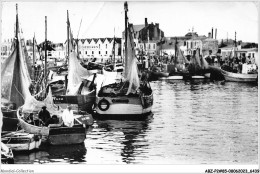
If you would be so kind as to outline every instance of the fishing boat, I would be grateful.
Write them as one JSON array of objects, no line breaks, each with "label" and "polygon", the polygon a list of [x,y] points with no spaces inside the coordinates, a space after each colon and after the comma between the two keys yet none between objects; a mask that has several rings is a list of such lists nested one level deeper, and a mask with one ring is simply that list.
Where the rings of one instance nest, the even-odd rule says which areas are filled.
[{"label": "fishing boat", "polygon": [[1,143],[1,164],[14,164],[14,158],[12,150],[2,142]]},{"label": "fishing boat", "polygon": [[16,109],[23,104],[30,94],[29,87],[32,82],[30,78],[31,75],[29,70],[30,65],[27,59],[25,46],[24,39],[22,39],[21,33],[19,29],[18,12],[18,7],[16,3],[16,24],[15,37],[12,44],[12,52],[8,58],[1,64],[1,111],[3,115],[3,131],[14,131],[18,129],[17,124],[18,122],[16,114]]},{"label": "fishing boat", "polygon": [[258,74],[256,73],[251,74],[239,73],[235,73],[226,71],[222,69],[221,70],[222,74],[224,75],[225,81],[238,82],[257,82],[258,80]]},{"label": "fishing boat", "polygon": [[[66,91],[63,95],[57,94],[54,95],[54,103],[64,109],[69,105],[72,105],[73,109],[73,110],[84,111],[91,113],[95,102],[96,93],[96,89],[94,81],[96,76],[94,74],[97,72],[95,70],[91,71],[88,70],[83,67],[80,63],[77,58],[77,54],[74,48],[73,39],[69,21],[68,10],[67,12],[67,28],[68,36],[67,40],[68,66],[68,74],[65,79],[65,83]],[[93,75],[92,79],[90,81],[89,76]]]},{"label": "fishing boat", "polygon": [[[221,68],[221,72],[223,75],[225,79],[225,81],[238,82],[258,82],[258,75],[257,66],[254,64],[248,64],[244,63],[243,65],[242,63],[242,68],[241,72],[238,72],[238,70],[234,70],[233,67],[231,67],[226,64],[223,65],[219,68]],[[237,52],[236,35],[236,31],[235,34],[235,45],[233,51],[232,50],[229,56],[229,60],[231,57],[232,51],[235,59],[237,56]]]},{"label": "fishing boat", "polygon": [[20,129],[18,125],[19,122],[17,118],[16,111],[17,110],[10,109],[6,109],[2,107],[1,110],[2,108],[2,116],[3,120],[2,120],[3,122],[2,131],[15,131]]},{"label": "fishing boat", "polygon": [[86,138],[86,132],[85,128],[81,125],[80,126],[70,127],[54,127],[50,128],[49,132],[48,141],[51,145],[62,145],[79,144],[84,143],[84,141]]},{"label": "fishing boat", "polygon": [[38,125],[34,125],[27,122],[26,119],[29,116],[25,114],[27,113],[22,112],[22,107],[20,107],[17,113],[20,125],[25,131],[26,132],[33,134],[41,135],[43,137],[43,141],[46,141],[53,145],[70,144],[78,144],[83,142],[86,138],[86,127],[93,124],[93,119],[91,115],[90,114],[82,116],[83,115],[78,115],[74,116],[75,121],[73,121],[77,123],[72,127],[64,127],[62,121],[58,121],[60,122],[56,124],[51,124],[47,126]]},{"label": "fishing boat", "polygon": [[169,74],[171,73],[162,71],[161,72],[160,68],[156,67],[153,67],[150,73],[151,75],[150,74],[151,77],[149,78],[154,79],[165,78],[169,77]]},{"label": "fishing boat", "polygon": [[96,116],[103,119],[111,118],[118,119],[124,118],[126,119],[141,118],[146,115],[150,113],[152,108],[153,102],[153,93],[149,83],[146,79],[140,80],[138,74],[137,61],[135,57],[135,53],[133,40],[132,35],[127,24],[127,10],[128,12],[127,1],[124,5],[125,9],[125,42],[126,40],[125,49],[125,70],[122,78],[114,83],[106,85],[104,81],[98,93],[97,97],[95,111],[96,109]]},{"label": "fishing boat", "polygon": [[13,132],[6,134],[1,136],[1,141],[7,145],[10,148],[14,151],[30,151],[36,149],[38,149],[41,144],[41,137],[40,135],[36,135],[27,133]]}]

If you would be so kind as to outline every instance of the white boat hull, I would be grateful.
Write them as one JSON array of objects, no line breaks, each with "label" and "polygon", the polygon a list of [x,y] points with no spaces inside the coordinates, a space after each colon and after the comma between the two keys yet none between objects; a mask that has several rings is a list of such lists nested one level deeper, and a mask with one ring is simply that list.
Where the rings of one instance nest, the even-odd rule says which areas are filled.
[{"label": "white boat hull", "polygon": [[257,80],[258,74],[246,74],[236,73],[228,72],[224,70],[221,69],[222,74],[223,74],[226,81],[235,82],[256,82]]},{"label": "white boat hull", "polygon": [[[185,78],[182,76],[169,76],[167,77],[162,77],[159,79],[173,80],[182,80]],[[192,76],[189,78],[194,79],[204,79],[207,77],[203,76],[197,75],[196,76]]]},{"label": "white boat hull", "polygon": [[[144,105],[143,102],[140,97],[130,97],[126,96],[118,97],[97,97],[96,104],[97,102],[96,109],[96,113],[100,115],[114,115],[112,116],[121,115],[127,116],[131,115],[133,116],[144,115],[149,114],[151,111],[152,110],[153,98],[152,94],[149,96],[143,98],[147,98],[142,100],[150,100],[147,105]],[[105,100],[107,101],[109,106],[104,108],[99,102],[103,100]]]},{"label": "white boat hull", "polygon": [[152,107],[149,107],[145,109],[140,105],[132,104],[122,104],[118,103],[120,104],[111,104],[109,109],[107,111],[103,111],[98,108],[97,107],[96,111],[98,114],[107,115],[138,115],[145,114],[151,112]]}]

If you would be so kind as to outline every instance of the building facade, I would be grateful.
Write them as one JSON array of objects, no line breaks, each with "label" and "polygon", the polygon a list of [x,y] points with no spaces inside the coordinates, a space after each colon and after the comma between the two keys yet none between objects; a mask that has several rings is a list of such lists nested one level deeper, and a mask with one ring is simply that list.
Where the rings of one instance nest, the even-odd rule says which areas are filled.
[{"label": "building facade", "polygon": [[[145,18],[145,20],[144,24],[138,25],[129,24],[130,31],[131,31],[135,46],[136,55],[159,55],[159,47],[157,43],[161,41],[161,40],[164,36],[164,32],[159,28],[159,24],[158,23],[152,24],[154,23],[148,24],[147,18]],[[125,50],[124,46],[125,42],[125,31],[123,31],[122,34],[122,56],[124,56]]]},{"label": "building facade", "polygon": [[194,35],[192,38],[186,41],[186,49],[184,51],[184,55],[193,55],[193,52],[198,49],[200,50],[200,54],[203,56],[208,55],[216,55],[218,51],[218,40],[212,38],[212,37],[211,33],[209,33],[207,38],[205,35],[201,36]]},{"label": "building facade", "polygon": [[8,40],[3,40],[5,41],[1,43],[1,56],[2,60],[1,61],[5,60],[11,53],[12,49],[12,47],[13,39],[6,39]]},{"label": "building facade", "polygon": [[[75,49],[78,53],[79,57],[82,59],[91,59],[95,58],[99,61],[105,61],[112,58],[112,57],[114,53],[113,51],[115,51],[115,57],[116,59],[120,59],[121,57],[121,38],[92,38],[90,39],[81,39],[75,40]],[[115,44],[115,48],[113,50],[113,48]]]}]

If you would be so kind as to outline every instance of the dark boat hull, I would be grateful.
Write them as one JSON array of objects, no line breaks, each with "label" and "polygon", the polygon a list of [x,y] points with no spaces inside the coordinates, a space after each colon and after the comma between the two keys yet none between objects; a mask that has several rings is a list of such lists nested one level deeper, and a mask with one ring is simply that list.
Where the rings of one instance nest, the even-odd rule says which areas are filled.
[{"label": "dark boat hull", "polygon": [[19,129],[18,125],[19,121],[17,117],[16,110],[11,110],[9,111],[2,111],[3,115],[3,118],[2,131],[15,131]]},{"label": "dark boat hull", "polygon": [[58,127],[56,128],[51,128],[49,132],[48,141],[51,145],[64,145],[75,144],[79,144],[83,143],[86,138],[86,134],[85,129],[84,127]]},{"label": "dark boat hull", "polygon": [[54,105],[55,104],[59,106],[64,109],[66,108],[68,104],[71,104],[74,110],[87,111],[85,112],[91,113],[93,108],[94,102],[95,104],[96,90],[94,90],[89,93],[90,94],[84,95],[59,95],[53,96]]}]

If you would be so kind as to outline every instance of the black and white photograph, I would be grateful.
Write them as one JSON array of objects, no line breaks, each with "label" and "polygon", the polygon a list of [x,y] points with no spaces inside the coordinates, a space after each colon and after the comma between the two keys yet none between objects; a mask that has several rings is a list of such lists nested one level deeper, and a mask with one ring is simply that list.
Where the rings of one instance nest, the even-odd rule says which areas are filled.
[{"label": "black and white photograph", "polygon": [[107,173],[184,173],[259,173],[258,108],[258,70],[259,56],[258,52],[260,1],[136,1],[8,1],[1,0],[1,7],[1,114],[1,173]]}]

